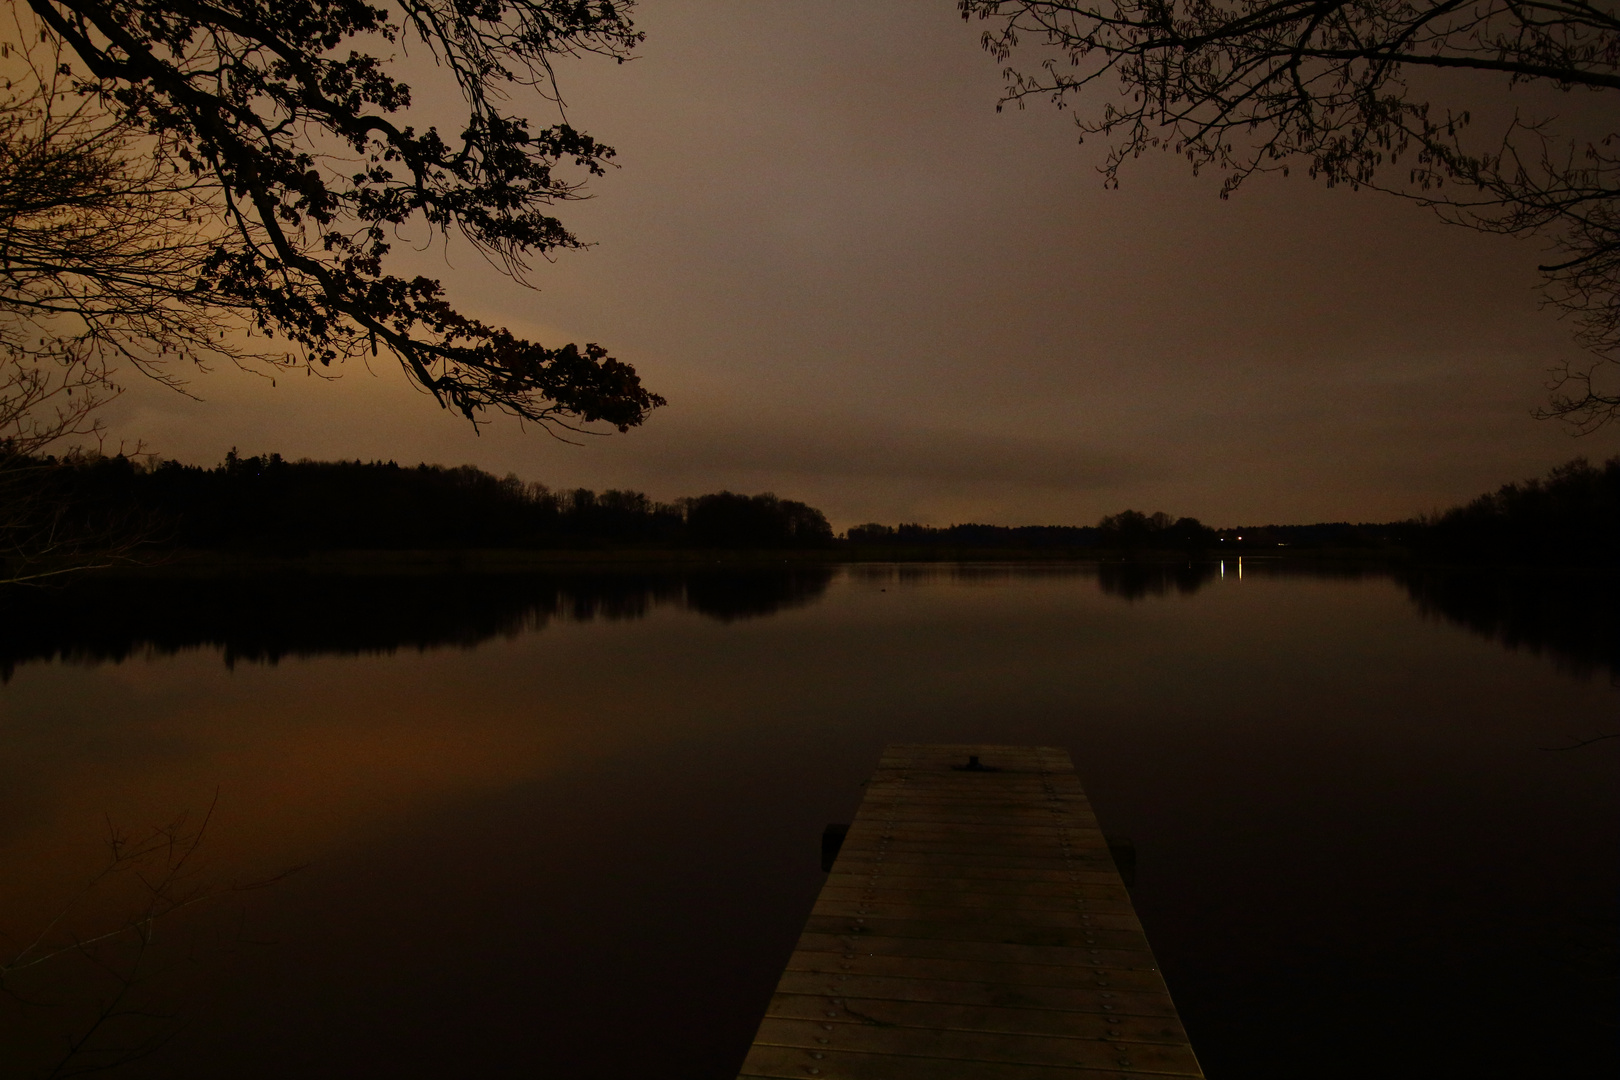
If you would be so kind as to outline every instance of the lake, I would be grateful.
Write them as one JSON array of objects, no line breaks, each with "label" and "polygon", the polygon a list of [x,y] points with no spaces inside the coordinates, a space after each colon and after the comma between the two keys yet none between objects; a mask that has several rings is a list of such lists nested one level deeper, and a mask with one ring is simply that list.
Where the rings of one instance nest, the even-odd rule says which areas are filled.
[{"label": "lake", "polygon": [[[45,1076],[59,1062],[154,1077],[500,1076],[725,1078],[734,1075],[819,887],[822,826],[850,820],[883,745],[892,741],[1044,744],[1068,747],[1105,831],[1135,843],[1133,901],[1210,1077],[1614,1076],[1620,738],[1573,745],[1620,729],[1620,588],[1613,579],[1405,573],[1252,559],[1180,566],[932,564],[670,568],[549,574],[132,581],[10,599],[0,650],[0,926],[10,966],[0,1007],[2,1075]],[[108,833],[122,838],[125,861],[85,889],[109,863]]]}]

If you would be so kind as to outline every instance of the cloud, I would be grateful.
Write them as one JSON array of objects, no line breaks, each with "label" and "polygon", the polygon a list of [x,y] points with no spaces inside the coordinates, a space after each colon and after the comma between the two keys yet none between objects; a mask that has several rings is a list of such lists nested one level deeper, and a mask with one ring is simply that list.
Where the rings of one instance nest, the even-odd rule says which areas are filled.
[{"label": "cloud", "polygon": [[925,428],[890,427],[879,421],[863,423],[849,417],[830,421],[796,416],[791,423],[773,424],[720,419],[707,422],[668,423],[660,433],[646,432],[637,456],[667,477],[744,477],[903,480],[968,487],[1009,484],[1070,489],[1106,489],[1143,478],[1148,470],[1127,454],[1057,439],[947,427]]}]

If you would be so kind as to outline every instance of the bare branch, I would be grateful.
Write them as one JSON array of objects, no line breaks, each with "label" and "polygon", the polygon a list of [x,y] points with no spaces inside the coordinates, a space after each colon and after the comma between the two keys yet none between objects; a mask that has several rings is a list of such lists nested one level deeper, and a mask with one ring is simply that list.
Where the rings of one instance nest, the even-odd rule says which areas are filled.
[{"label": "bare branch", "polygon": [[1061,108],[1081,100],[1098,104],[1075,119],[1082,138],[1098,135],[1110,141],[1102,172],[1112,187],[1124,163],[1154,149],[1185,157],[1195,172],[1209,167],[1223,174],[1223,198],[1257,172],[1288,172],[1297,165],[1324,183],[1393,192],[1433,207],[1452,223],[1491,232],[1546,237],[1556,253],[1542,268],[1546,301],[1575,319],[1578,339],[1594,357],[1588,366],[1555,369],[1548,415],[1566,419],[1578,433],[1597,429],[1620,416],[1620,162],[1614,132],[1593,139],[1559,128],[1552,117],[1514,118],[1502,138],[1480,147],[1465,143],[1472,115],[1439,109],[1409,81],[1412,71],[1467,71],[1499,76],[1504,85],[1535,84],[1566,92],[1610,94],[1620,89],[1620,16],[1611,4],[1573,0],[1104,0],[1095,3],[1040,0],[959,0],[962,17],[989,22],[981,44],[1004,64],[1020,49],[1046,50],[1034,67],[1006,67],[1004,104],[1045,97]]}]

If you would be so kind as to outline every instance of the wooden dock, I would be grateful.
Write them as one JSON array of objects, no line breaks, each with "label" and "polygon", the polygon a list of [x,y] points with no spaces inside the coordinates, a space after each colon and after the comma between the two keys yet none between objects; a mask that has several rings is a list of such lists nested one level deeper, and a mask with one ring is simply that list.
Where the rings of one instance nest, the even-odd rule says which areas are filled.
[{"label": "wooden dock", "polygon": [[1066,750],[1052,748],[981,745],[892,745],[886,750],[743,1065],[740,1077],[848,1080],[1090,1080],[1129,1076],[1202,1077],[1201,1071]]}]

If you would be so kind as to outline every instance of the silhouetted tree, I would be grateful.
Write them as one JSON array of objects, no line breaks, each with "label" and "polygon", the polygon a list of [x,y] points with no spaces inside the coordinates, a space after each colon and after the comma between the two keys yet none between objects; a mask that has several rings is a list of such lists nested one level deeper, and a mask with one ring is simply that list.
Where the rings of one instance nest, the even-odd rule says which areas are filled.
[{"label": "silhouetted tree", "polygon": [[[1123,163],[1155,148],[1186,157],[1195,171],[1210,167],[1224,174],[1223,198],[1256,172],[1303,170],[1327,183],[1397,192],[1437,208],[1446,220],[1490,232],[1545,235],[1558,254],[1541,268],[1549,301],[1577,317],[1580,340],[1593,354],[1589,365],[1560,369],[1550,411],[1587,430],[1620,416],[1620,171],[1615,92],[1620,90],[1620,16],[1613,4],[1581,0],[1129,0],[958,0],[964,18],[990,21],[981,43],[1004,63],[1028,40],[1046,56],[1021,67],[1007,66],[1005,103],[1045,97],[1063,108],[1081,95],[1101,105],[1075,117],[1081,133],[1111,140],[1103,171],[1112,186]],[[1481,75],[1503,88],[1522,84],[1602,95],[1583,109],[1601,126],[1593,133],[1568,116],[1514,114],[1501,133],[1476,144],[1464,140],[1482,86]],[[1469,73],[1476,80],[1459,84],[1463,107],[1437,108],[1430,93],[1441,71]]]},{"label": "silhouetted tree", "polygon": [[1620,566],[1620,456],[1596,467],[1582,457],[1553,469],[1546,478],[1511,483],[1423,523],[1417,534],[1420,550],[1429,560],[1580,566]]},{"label": "silhouetted tree", "polygon": [[686,513],[687,527],[691,541],[701,546],[762,548],[829,544],[833,537],[831,527],[820,511],[801,503],[766,494],[751,497],[729,492],[721,492],[689,500]]},{"label": "silhouetted tree", "polygon": [[[248,316],[255,331],[289,340],[295,351],[281,362],[308,366],[388,349],[420,387],[475,421],[490,408],[555,428],[602,420],[625,431],[663,401],[643,388],[634,370],[594,344],[545,347],[465,315],[446,298],[438,281],[389,273],[390,244],[403,227],[460,236],[501,269],[522,281],[531,259],[582,246],[549,209],[579,193],[563,167],[600,175],[613,151],[564,121],[536,128],[508,104],[515,91],[533,91],[557,101],[552,58],[594,53],[622,61],[638,41],[625,0],[396,0],[385,5],[335,0],[27,0],[45,39],[64,50],[57,72],[72,85],[57,98],[92,104],[102,112],[92,122],[119,136],[96,147],[113,183],[126,186],[111,206],[150,215],[178,208],[207,227],[180,230],[181,250],[138,246],[144,257],[170,261],[159,278],[177,293]],[[411,122],[413,89],[398,79],[379,49],[421,51],[459,92],[462,117],[453,133]],[[93,259],[73,265],[74,288],[91,295],[112,290],[118,276]],[[188,359],[197,351],[171,329],[146,337],[160,355],[140,355],[150,371],[175,344]],[[78,207],[56,205],[71,241],[83,231]],[[160,186],[153,211],[148,186],[161,179],[185,197]]]},{"label": "silhouetted tree", "polygon": [[146,556],[165,532],[161,520],[132,503],[127,483],[112,483],[114,498],[105,498],[108,488],[106,472],[129,469],[129,459],[73,454],[64,460],[10,455],[0,461],[0,586],[37,585],[84,571],[132,563]]},{"label": "silhouetted tree", "polygon": [[892,542],[896,531],[894,527],[876,523],[868,523],[850,527],[846,532],[845,537],[851,544],[868,545],[874,545]]},{"label": "silhouetted tree", "polygon": [[0,39],[0,66],[7,72],[0,95],[0,440],[11,454],[34,455],[59,441],[98,435],[92,414],[114,388],[111,373],[120,362],[129,362],[155,378],[167,379],[161,356],[181,353],[197,360],[241,358],[241,346],[219,333],[242,311],[230,298],[196,290],[197,272],[214,247],[201,223],[215,211],[208,201],[213,192],[194,177],[162,168],[135,128],[110,116],[77,91],[58,42],[4,41],[5,36],[24,38],[25,25],[19,19]]},{"label": "silhouetted tree", "polygon": [[1132,510],[1102,518],[1097,528],[1098,542],[1105,547],[1129,551],[1146,549],[1196,552],[1213,546],[1218,540],[1215,530],[1203,525],[1196,518],[1186,517],[1175,519],[1160,511],[1150,515]]},{"label": "silhouetted tree", "polygon": [[1218,537],[1214,529],[1204,525],[1197,518],[1183,517],[1176,520],[1164,530],[1163,537],[1166,542],[1177,549],[1191,551],[1209,548],[1217,542]]},{"label": "silhouetted tree", "polygon": [[1099,522],[1098,527],[1100,543],[1107,547],[1131,550],[1148,547],[1171,523],[1171,519],[1164,512],[1157,512],[1150,516],[1134,510],[1126,510],[1121,513],[1104,517]]},{"label": "silhouetted tree", "polygon": [[[232,449],[219,467],[206,468],[169,461],[136,462],[124,457],[82,457],[40,464],[55,478],[51,501],[57,521],[71,525],[123,517],[155,523],[147,532],[172,548],[239,551],[259,556],[299,556],[323,550],[657,547],[804,548],[830,545],[833,532],[819,509],[771,495],[745,496],[727,492],[661,504],[636,491],[578,489],[559,493],[511,475],[498,477],[472,466],[401,466],[395,462],[285,460],[278,454],[244,456]],[[6,532],[0,527],[0,581],[4,578]]]},{"label": "silhouetted tree", "polygon": [[0,68],[6,73],[0,95],[0,583],[37,582],[79,569],[126,560],[144,536],[136,521],[116,515],[87,515],[75,492],[84,470],[60,471],[59,443],[76,447],[66,457],[77,464],[98,456],[104,434],[97,410],[118,392],[112,373],[124,361],[164,381],[163,354],[238,361],[246,355],[237,342],[219,336],[238,311],[230,300],[194,290],[196,272],[212,249],[200,222],[209,213],[195,177],[162,169],[128,124],[119,122],[76,92],[57,43],[26,39],[17,20],[10,40],[0,27]]}]

